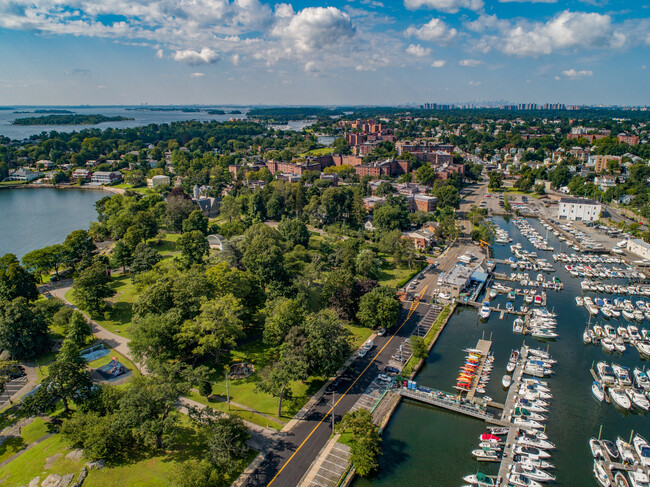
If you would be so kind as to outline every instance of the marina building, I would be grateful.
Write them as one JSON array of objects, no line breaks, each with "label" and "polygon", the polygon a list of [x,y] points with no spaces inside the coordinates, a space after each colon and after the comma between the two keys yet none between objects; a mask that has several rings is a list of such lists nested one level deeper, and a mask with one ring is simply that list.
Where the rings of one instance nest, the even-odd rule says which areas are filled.
[{"label": "marina building", "polygon": [[627,244],[627,249],[631,252],[639,256],[643,259],[647,259],[650,260],[650,245],[644,241],[640,239],[630,239]]},{"label": "marina building", "polygon": [[602,208],[601,204],[589,199],[575,198],[561,198],[558,207],[558,218],[565,218],[568,220],[595,221],[599,219]]}]

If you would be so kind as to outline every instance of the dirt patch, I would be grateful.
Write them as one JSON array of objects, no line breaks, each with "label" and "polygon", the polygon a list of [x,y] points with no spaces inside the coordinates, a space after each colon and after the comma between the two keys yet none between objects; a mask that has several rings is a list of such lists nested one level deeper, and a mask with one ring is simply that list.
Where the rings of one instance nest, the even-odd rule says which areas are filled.
[{"label": "dirt patch", "polygon": [[45,463],[43,469],[48,469],[52,468],[54,462],[63,454],[60,453],[58,453],[50,457],[47,458]]}]

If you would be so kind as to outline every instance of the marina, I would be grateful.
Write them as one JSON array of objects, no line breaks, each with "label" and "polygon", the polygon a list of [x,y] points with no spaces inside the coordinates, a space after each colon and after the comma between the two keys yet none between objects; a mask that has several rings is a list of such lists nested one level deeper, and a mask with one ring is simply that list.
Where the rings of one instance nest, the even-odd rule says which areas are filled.
[{"label": "marina", "polygon": [[[545,256],[556,272],[543,280],[553,282],[555,277],[564,285],[563,292],[552,292],[537,285],[524,287],[547,292],[545,307],[526,304],[522,285],[516,284],[526,271],[512,269],[508,245],[496,245],[491,260],[495,266],[491,281],[482,296],[467,307],[459,307],[416,378],[418,386],[425,387],[456,383],[459,357],[449,350],[465,350],[468,345],[468,338],[492,335],[490,351],[495,357],[493,374],[499,380],[491,380],[484,390],[491,400],[485,412],[494,416],[489,421],[405,397],[388,426],[384,435],[385,447],[392,459],[380,459],[380,474],[377,478],[355,480],[355,487],[371,485],[389,486],[412,482],[438,486],[457,485],[464,474],[480,471],[495,480],[516,463],[506,457],[506,462],[500,461],[501,457],[480,459],[470,453],[483,449],[477,446],[477,438],[490,427],[507,427],[500,424],[506,412],[513,407],[509,404],[511,391],[519,388],[515,385],[516,372],[505,371],[506,360],[513,349],[521,351],[523,337],[510,331],[516,318],[531,320],[533,308],[555,314],[557,340],[547,341],[524,335],[526,342],[538,343],[561,360],[553,369],[553,403],[547,412],[538,413],[547,418],[543,431],[558,446],[551,463],[556,467],[552,472],[558,485],[600,485],[594,476],[594,462],[589,450],[589,438],[597,436],[601,425],[605,436],[615,437],[632,429],[645,437],[650,437],[650,427],[643,413],[624,414],[611,402],[595,400],[591,390],[594,378],[589,371],[597,362],[605,360],[601,347],[583,345],[583,334],[589,322],[589,312],[583,305],[577,308],[575,296],[584,296],[580,279],[569,274],[561,257],[568,245],[549,233],[548,244],[555,250],[541,251],[532,247],[512,223],[497,217],[496,221],[512,238],[512,245],[521,244],[523,250]],[[425,445],[418,439],[433,436],[450,438],[442,447],[432,446],[432,453],[438,460],[435,465],[416,458],[415,452]],[[631,273],[624,277],[595,277],[588,280],[612,286],[634,287],[635,291],[644,289],[643,279]],[[591,259],[613,271],[629,268],[615,256],[608,263],[609,255],[576,252],[570,260]],[[644,370],[640,355],[627,343],[627,350],[613,361],[632,371],[637,367]],[[504,445],[512,445],[525,428],[518,426],[503,437],[504,451],[510,453],[513,448]],[[468,319],[468,313],[476,318],[477,310],[489,299],[491,315],[485,320]],[[497,288],[495,297],[488,297],[496,284],[511,288],[515,298],[510,300],[510,290]],[[502,375],[510,375],[512,382],[506,393],[501,382]],[[529,220],[541,236],[546,232],[539,221]],[[512,302],[515,313],[506,311],[502,320],[500,315],[508,302]],[[537,275],[546,271],[527,271],[535,282]],[[596,324],[592,316],[590,328]],[[615,471],[617,462],[611,462]],[[397,453],[396,443],[402,453]],[[437,479],[432,485],[430,478]]]}]

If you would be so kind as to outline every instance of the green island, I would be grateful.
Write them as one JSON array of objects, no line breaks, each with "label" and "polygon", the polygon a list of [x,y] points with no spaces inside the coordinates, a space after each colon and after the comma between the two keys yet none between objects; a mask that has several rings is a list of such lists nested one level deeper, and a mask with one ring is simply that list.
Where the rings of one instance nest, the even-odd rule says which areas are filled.
[{"label": "green island", "polygon": [[106,122],[111,122],[133,120],[135,119],[119,116],[106,116],[99,114],[80,115],[78,114],[62,114],[60,115],[49,115],[37,117],[27,117],[15,119],[12,123],[14,125],[95,125]]}]

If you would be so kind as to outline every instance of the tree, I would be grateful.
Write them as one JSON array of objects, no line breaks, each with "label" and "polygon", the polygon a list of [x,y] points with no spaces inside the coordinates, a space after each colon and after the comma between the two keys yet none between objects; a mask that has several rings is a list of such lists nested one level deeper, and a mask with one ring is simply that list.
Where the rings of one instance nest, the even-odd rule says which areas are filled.
[{"label": "tree", "polygon": [[10,301],[0,301],[0,348],[8,351],[12,358],[19,360],[29,359],[46,350],[49,344],[48,332],[48,325],[42,314],[37,312],[34,307],[23,297],[18,297]]},{"label": "tree", "polygon": [[265,296],[257,278],[249,272],[244,271],[232,267],[225,262],[221,262],[205,271],[207,278],[217,296],[222,296],[226,294],[231,294],[242,302],[244,306],[243,316],[250,316],[261,307],[265,300]]},{"label": "tree", "polygon": [[167,203],[165,213],[165,217],[168,230],[175,232],[183,232],[183,222],[196,208],[195,204],[189,199],[183,196],[169,196],[167,199]]},{"label": "tree", "polygon": [[148,368],[157,363],[177,359],[181,355],[178,337],[182,324],[182,320],[177,312],[173,310],[161,315],[148,314],[144,316],[137,316],[131,323],[131,339],[128,345],[131,351],[138,361],[145,362]]},{"label": "tree", "polygon": [[29,301],[34,300],[38,297],[38,292],[34,276],[22,267],[15,255],[9,253],[0,258],[0,300],[14,300],[15,298],[22,297]]},{"label": "tree", "polygon": [[491,190],[493,190],[501,188],[503,179],[503,174],[499,172],[494,171],[490,171],[488,174],[489,179],[488,188]]},{"label": "tree", "polygon": [[307,247],[309,243],[310,235],[306,225],[300,220],[296,218],[291,219],[283,219],[278,226],[278,230],[283,239],[290,243],[292,247],[300,245]]},{"label": "tree", "polygon": [[394,290],[390,288],[381,286],[373,289],[365,295],[361,297],[357,317],[359,321],[363,326],[371,328],[383,328],[387,329],[393,326],[397,321],[401,307]]},{"label": "tree", "polygon": [[261,234],[254,237],[251,242],[246,248],[243,255],[242,262],[247,269],[265,286],[282,286],[286,284],[289,276],[284,265],[284,250],[275,239],[270,238],[266,235]]},{"label": "tree", "polygon": [[71,316],[67,326],[66,339],[79,348],[81,348],[87,343],[88,339],[92,336],[92,332],[90,324],[80,312],[76,311]]},{"label": "tree", "polygon": [[426,358],[428,354],[428,350],[423,338],[417,335],[412,335],[409,339],[410,346],[414,357],[418,359],[422,359]]},{"label": "tree", "polygon": [[208,219],[201,210],[198,209],[191,212],[187,218],[183,221],[182,225],[182,229],[183,233],[185,233],[197,230],[206,235],[208,231]]},{"label": "tree", "polygon": [[179,336],[180,340],[192,347],[194,355],[211,355],[217,363],[221,352],[225,348],[234,346],[237,339],[243,336],[243,323],[240,318],[242,307],[241,303],[231,294],[227,294],[206,302],[202,304],[200,313],[195,319],[184,322]]},{"label": "tree", "polygon": [[112,257],[115,263],[121,266],[123,273],[126,273],[126,266],[129,265],[133,256],[131,248],[127,244],[122,241],[118,241],[113,248]]},{"label": "tree", "polygon": [[294,327],[290,331],[281,347],[280,360],[262,370],[257,388],[278,398],[278,417],[281,417],[282,405],[283,399],[291,396],[290,382],[297,380],[305,380],[309,375],[309,364],[307,346],[307,338],[302,329],[298,327]]},{"label": "tree", "polygon": [[452,185],[448,184],[444,184],[434,188],[433,193],[439,199],[437,204],[439,208],[449,207],[452,208],[458,208],[460,204],[460,196],[457,188]]},{"label": "tree", "polygon": [[375,195],[380,196],[385,196],[392,195],[396,191],[394,186],[389,182],[388,181],[384,181],[379,184],[375,190]]},{"label": "tree", "polygon": [[55,244],[44,248],[35,250],[26,254],[25,255],[22,260],[25,267],[34,273],[38,274],[42,282],[42,275],[54,270],[57,277],[58,277],[58,268],[63,262],[65,254],[63,245],[59,244]]},{"label": "tree", "polygon": [[65,240],[63,245],[65,252],[65,263],[72,267],[83,260],[91,258],[96,249],[96,247],[86,230],[75,230],[68,235]]},{"label": "tree", "polygon": [[62,400],[65,412],[69,411],[69,401],[82,402],[90,396],[92,388],[92,381],[88,372],[86,362],[79,356],[79,349],[72,340],[65,340],[62,347],[53,363],[48,366],[48,376],[42,381],[42,388],[53,398],[59,398]]},{"label": "tree", "polygon": [[343,365],[352,352],[350,342],[351,333],[345,328],[341,319],[332,310],[327,309],[307,315],[304,326],[305,333],[307,337],[307,354],[310,373],[314,375],[331,376]]},{"label": "tree", "polygon": [[407,229],[410,223],[409,219],[408,204],[405,197],[401,196],[395,197],[389,195],[384,203],[373,211],[373,225],[381,231],[388,231],[398,229],[403,230]]},{"label": "tree", "polygon": [[246,443],[251,437],[247,427],[239,417],[234,416],[230,417],[211,408],[206,407],[200,410],[190,410],[190,418],[194,421],[207,444],[206,458],[221,472],[230,472],[242,460],[247,456],[249,449]]},{"label": "tree", "polygon": [[332,142],[331,146],[333,150],[333,153],[342,155],[346,155],[351,154],[351,149],[348,143],[344,137],[338,137]]},{"label": "tree", "polygon": [[161,259],[160,253],[143,241],[134,248],[130,269],[132,276],[151,270]]},{"label": "tree", "polygon": [[431,185],[435,182],[436,178],[436,172],[434,168],[429,165],[424,165],[419,167],[416,171],[416,179],[418,183],[423,184]]},{"label": "tree", "polygon": [[340,433],[348,433],[351,435],[350,444],[351,460],[357,473],[362,476],[366,476],[378,467],[377,457],[380,453],[380,449],[381,439],[379,435],[378,427],[373,424],[371,412],[362,408],[356,411],[346,413],[336,429]]},{"label": "tree", "polygon": [[268,301],[264,309],[265,320],[263,336],[265,342],[271,344],[281,344],[291,329],[295,327],[302,327],[304,320],[304,308],[296,300],[283,297],[279,297],[273,300]]},{"label": "tree", "polygon": [[97,313],[103,310],[105,304],[104,299],[112,296],[116,293],[110,286],[110,279],[107,273],[106,266],[101,261],[97,261],[86,269],[75,279],[73,287],[73,296],[77,305],[81,308],[91,313]]},{"label": "tree", "polygon": [[192,230],[180,236],[178,240],[178,245],[181,250],[181,257],[180,259],[184,266],[188,268],[196,264],[201,264],[205,255],[209,254],[209,245],[205,234],[198,230]]},{"label": "tree", "polygon": [[357,274],[365,278],[376,279],[379,274],[382,262],[374,251],[368,247],[359,252],[355,260],[355,266]]}]

